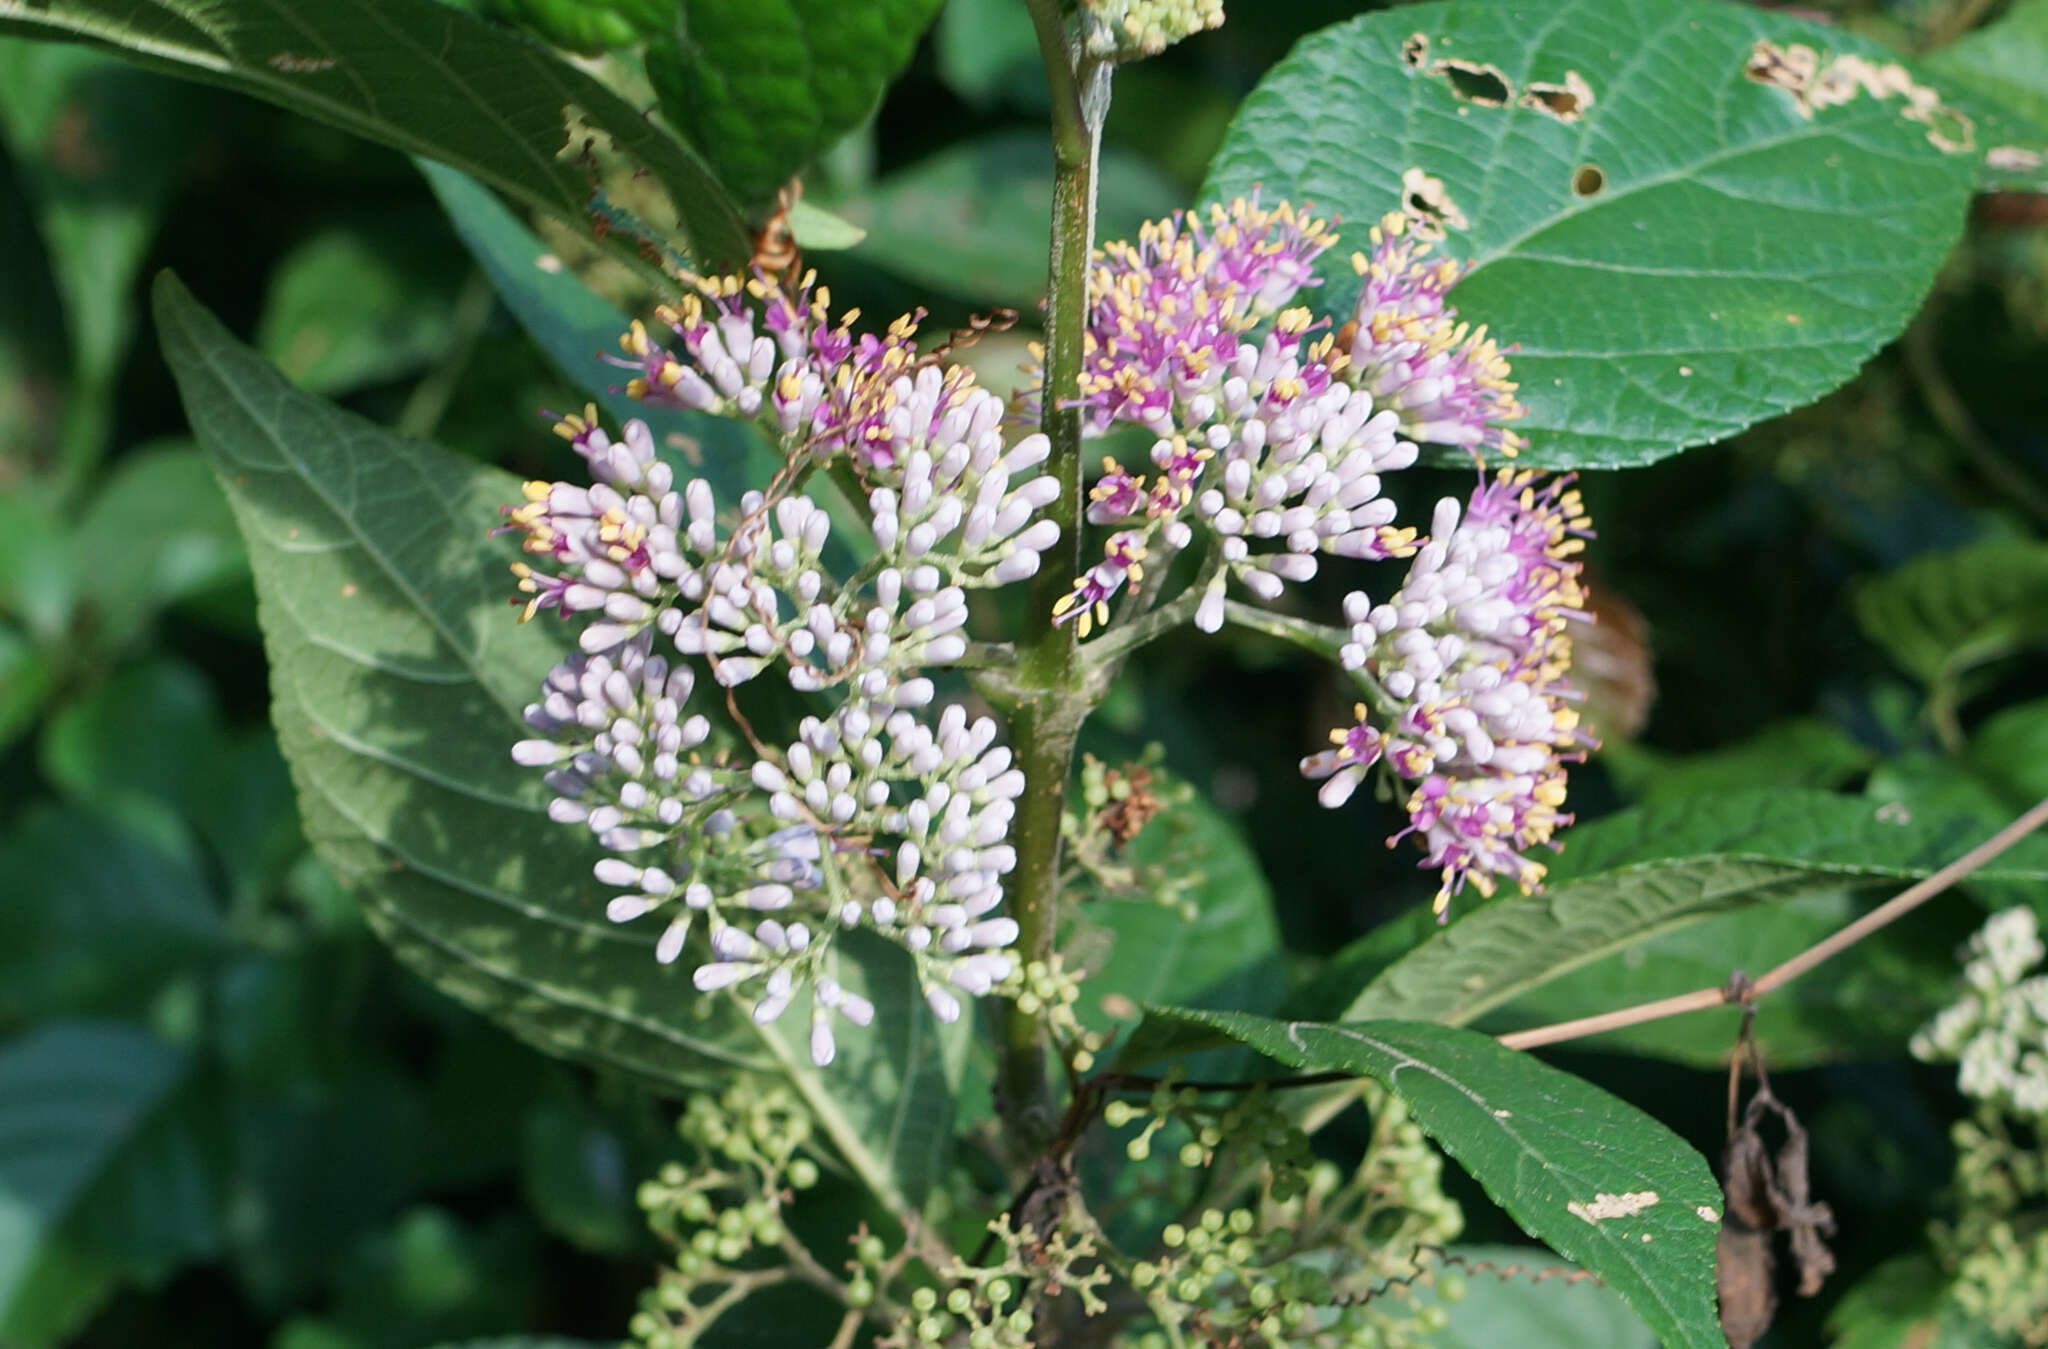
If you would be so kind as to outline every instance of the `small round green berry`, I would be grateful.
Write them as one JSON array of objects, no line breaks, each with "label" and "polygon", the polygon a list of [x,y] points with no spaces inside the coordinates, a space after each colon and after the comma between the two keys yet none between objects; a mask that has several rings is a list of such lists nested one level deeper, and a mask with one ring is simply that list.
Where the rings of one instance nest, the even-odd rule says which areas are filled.
[{"label": "small round green berry", "polygon": [[1450,1323],[1450,1315],[1447,1309],[1440,1305],[1433,1304],[1422,1307],[1416,1316],[1425,1332],[1433,1333],[1446,1329]]},{"label": "small round green berry", "polygon": [[938,1317],[924,1317],[917,1325],[917,1335],[923,1342],[935,1344],[943,1339],[948,1328]]},{"label": "small round green berry", "polygon": [[712,1212],[710,1200],[703,1192],[693,1190],[683,1194],[678,1202],[678,1212],[688,1221],[701,1224],[709,1220]]},{"label": "small round green berry", "polygon": [[1447,1303],[1457,1303],[1465,1298],[1469,1290],[1468,1282],[1463,1275],[1454,1272],[1445,1274],[1437,1280],[1437,1290],[1441,1298]]},{"label": "small round green berry", "polygon": [[1250,1209],[1238,1208],[1229,1213],[1227,1221],[1231,1231],[1241,1235],[1251,1233],[1256,1223],[1256,1217]]},{"label": "small round green berry", "polygon": [[1174,1290],[1175,1296],[1181,1301],[1189,1303],[1198,1302],[1206,1290],[1204,1283],[1197,1278],[1190,1276],[1179,1281]]},{"label": "small round green berry", "polygon": [[1270,1307],[1276,1299],[1277,1295],[1272,1285],[1266,1282],[1259,1282],[1251,1285],[1247,1293],[1247,1298],[1253,1308],[1262,1311]]},{"label": "small round green berry", "polygon": [[949,1311],[958,1316],[965,1316],[973,1305],[973,1296],[967,1288],[955,1288],[949,1292],[946,1298],[946,1306]]},{"label": "small round green berry", "polygon": [[721,1263],[729,1264],[739,1259],[746,1252],[747,1244],[743,1238],[736,1236],[726,1236],[717,1239],[716,1252]]},{"label": "small round green berry", "polygon": [[872,1234],[861,1236],[856,1245],[856,1258],[864,1264],[879,1264],[885,1257],[886,1247],[881,1238]]},{"label": "small round green berry", "polygon": [[1131,1122],[1139,1112],[1131,1103],[1121,1100],[1112,1100],[1103,1107],[1103,1120],[1110,1128],[1121,1128]]},{"label": "small round green berry", "polygon": [[1129,1141],[1125,1150],[1130,1160],[1142,1162],[1148,1159],[1150,1155],[1150,1139],[1143,1134]]},{"label": "small round green berry", "polygon": [[986,1290],[987,1299],[991,1307],[998,1308],[1011,1301],[1015,1289],[1007,1279],[997,1279],[990,1282]]},{"label": "small round green berry", "polygon": [[1034,1328],[1034,1318],[1028,1310],[1021,1309],[1010,1314],[1006,1323],[1010,1331],[1015,1335],[1022,1336],[1027,1334]]},{"label": "small round green berry", "polygon": [[1200,1143],[1191,1141],[1180,1147],[1178,1158],[1182,1166],[1189,1169],[1196,1169],[1206,1165],[1207,1153]]},{"label": "small round green berry", "polygon": [[819,1179],[819,1170],[815,1162],[807,1158],[799,1157],[792,1161],[786,1171],[786,1175],[792,1187],[798,1190],[806,1190],[815,1186]]},{"label": "small round green berry", "polygon": [[1158,1266],[1150,1262],[1141,1261],[1133,1265],[1130,1275],[1130,1281],[1133,1287],[1141,1291],[1152,1285],[1159,1278],[1160,1270]]},{"label": "small round green berry", "polygon": [[873,1283],[866,1276],[856,1275],[846,1284],[844,1297],[849,1305],[856,1308],[864,1308],[872,1304],[876,1291]]},{"label": "small round green berry", "polygon": [[1172,1223],[1162,1230],[1161,1241],[1170,1248],[1180,1247],[1186,1241],[1187,1231],[1181,1224]]},{"label": "small round green berry", "polygon": [[911,1294],[910,1303],[913,1309],[921,1314],[928,1314],[937,1306],[938,1296],[935,1290],[929,1287],[920,1287]]}]

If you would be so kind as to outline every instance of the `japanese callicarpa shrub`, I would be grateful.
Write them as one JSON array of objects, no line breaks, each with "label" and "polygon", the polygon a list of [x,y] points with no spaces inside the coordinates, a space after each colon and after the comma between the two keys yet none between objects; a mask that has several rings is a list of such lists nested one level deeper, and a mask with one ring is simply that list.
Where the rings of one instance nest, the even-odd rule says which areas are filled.
[{"label": "japanese callicarpa shrub", "polygon": [[[514,757],[547,773],[554,820],[597,835],[613,921],[664,923],[656,958],[676,962],[700,932],[694,986],[739,993],[760,1022],[807,1014],[814,1061],[833,1060],[838,1022],[867,1025],[874,1009],[835,978],[835,935],[865,927],[907,950],[929,1007],[944,1022],[1018,972],[1017,923],[1002,912],[1015,799],[1030,788],[990,718],[937,702],[932,670],[977,661],[969,631],[972,596],[1030,579],[1061,531],[1040,512],[1059,495],[1031,401],[1015,416],[964,367],[918,353],[916,313],[859,337],[820,287],[763,273],[713,280],[621,339],[633,399],[754,421],[776,439],[786,463],[774,480],[722,507],[702,478],[680,483],[637,420],[614,441],[588,413],[559,417],[556,427],[590,466],[590,484],[534,482],[508,516],[532,561],[515,564],[525,612],[581,621],[580,652],[550,674]],[[1586,527],[1570,482],[1508,469],[1436,507],[1428,537],[1398,524],[1382,478],[1417,462],[1417,438],[1512,457],[1518,407],[1505,359],[1485,332],[1462,325],[1444,295],[1458,272],[1403,215],[1374,228],[1357,313],[1337,332],[1293,304],[1335,236],[1295,208],[1243,200],[1147,225],[1138,242],[1101,249],[1090,282],[1083,411],[1092,433],[1132,422],[1156,437],[1142,475],[1106,459],[1086,517],[1114,532],[1053,612],[1088,635],[1116,622],[1114,602],[1150,610],[1175,556],[1198,557],[1191,621],[1215,632],[1233,604],[1270,602],[1333,560],[1411,559],[1407,580],[1381,603],[1353,591],[1342,661],[1366,692],[1355,721],[1301,766],[1335,807],[1381,762],[1403,785],[1411,834],[1442,877],[1438,913],[1462,885],[1540,884],[1539,850],[1564,823],[1564,766],[1584,744],[1569,703],[1570,624],[1582,615],[1574,556]],[[789,740],[766,737],[739,705],[741,689],[771,679],[815,703]],[[810,486],[844,481],[865,506],[863,562],[833,564],[829,505]]]}]

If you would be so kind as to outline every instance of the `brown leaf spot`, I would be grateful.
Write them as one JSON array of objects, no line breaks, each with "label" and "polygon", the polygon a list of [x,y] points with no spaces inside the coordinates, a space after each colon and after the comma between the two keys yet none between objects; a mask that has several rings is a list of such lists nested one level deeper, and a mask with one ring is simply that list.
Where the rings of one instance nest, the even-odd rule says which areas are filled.
[{"label": "brown leaf spot", "polygon": [[1419,68],[1425,59],[1428,51],[1430,40],[1427,34],[1417,32],[1404,39],[1401,48],[1401,59],[1407,65],[1413,68]]},{"label": "brown leaf spot", "polygon": [[1758,40],[1745,60],[1744,77],[1791,94],[1798,115],[1811,121],[1818,110],[1845,105],[1864,95],[1881,102],[1899,100],[1899,116],[1925,127],[1928,141],[1947,153],[1971,152],[1975,143],[1975,124],[1968,116],[1942,102],[1937,90],[1917,82],[1903,65],[1896,62],[1875,62],[1851,52],[1824,59],[1814,48],[1798,43],[1781,46],[1768,40]]},{"label": "brown leaf spot", "polygon": [[330,56],[301,56],[288,51],[281,51],[269,57],[266,64],[279,72],[289,74],[306,74],[324,72],[338,66],[338,60]]},{"label": "brown leaf spot", "polygon": [[1594,93],[1589,84],[1575,71],[1568,71],[1562,84],[1531,81],[1518,101],[1520,105],[1548,113],[1566,124],[1578,120],[1595,101]]}]

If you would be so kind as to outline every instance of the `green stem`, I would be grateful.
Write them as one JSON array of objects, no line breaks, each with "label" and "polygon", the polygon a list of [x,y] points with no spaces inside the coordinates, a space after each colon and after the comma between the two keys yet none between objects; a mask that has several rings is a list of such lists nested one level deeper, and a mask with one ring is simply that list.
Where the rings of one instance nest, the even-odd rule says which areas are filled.
[{"label": "green stem", "polygon": [[[1052,447],[1045,469],[1061,484],[1061,496],[1048,512],[1063,528],[1062,548],[1051,554],[1031,593],[1031,621],[1020,641],[1012,744],[1028,785],[1012,831],[1019,860],[1009,887],[1009,913],[1019,925],[1018,949],[1024,961],[1046,959],[1058,927],[1061,827],[1065,795],[1079,729],[1101,692],[1078,648],[1075,626],[1052,624],[1051,609],[1078,568],[1082,520],[1080,387],[1100,129],[1107,103],[1108,69],[1086,59],[1059,0],[1026,0],[1046,69],[1053,110],[1054,184],[1041,420]],[[998,1092],[1012,1156],[1021,1163],[1036,1155],[1056,1121],[1045,1063],[1048,1038],[1043,1018],[1009,1003],[1002,1008],[998,1050]]]},{"label": "green stem", "polygon": [[1098,666],[1107,667],[1167,632],[1192,621],[1207,591],[1223,562],[1221,549],[1212,544],[1194,580],[1171,601],[1126,622],[1120,622],[1085,648],[1086,658]]},{"label": "green stem", "polygon": [[[1228,623],[1288,642],[1341,666],[1341,648],[1351,640],[1348,630],[1277,613],[1235,600],[1225,600],[1225,619]],[[1365,695],[1366,703],[1384,715],[1393,712],[1394,702],[1369,671],[1362,668],[1344,672]]]}]

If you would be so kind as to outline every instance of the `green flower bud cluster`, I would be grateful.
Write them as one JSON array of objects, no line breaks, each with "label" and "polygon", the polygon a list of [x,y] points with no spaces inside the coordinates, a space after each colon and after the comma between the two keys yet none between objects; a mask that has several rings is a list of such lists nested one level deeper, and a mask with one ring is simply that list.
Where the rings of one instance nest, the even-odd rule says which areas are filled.
[{"label": "green flower bud cluster", "polygon": [[1168,1071],[1143,1104],[1118,1100],[1105,1105],[1103,1121],[1116,1129],[1144,1119],[1141,1131],[1124,1145],[1127,1155],[1135,1162],[1151,1157],[1155,1140],[1170,1123],[1184,1126],[1185,1138],[1174,1154],[1182,1166],[1192,1169],[1210,1167],[1219,1152],[1228,1147],[1242,1164],[1253,1167],[1262,1161],[1270,1171],[1265,1192],[1280,1203],[1304,1193],[1314,1159],[1307,1137],[1262,1086],[1222,1102],[1205,1102],[1198,1092],[1182,1085],[1186,1071],[1177,1067]]},{"label": "green flower bud cluster", "polygon": [[1196,33],[1221,26],[1224,20],[1223,0],[1084,0],[1083,11],[1090,20],[1086,40],[1089,53],[1101,59],[1127,60],[1156,55],[1170,45]]},{"label": "green flower bud cluster", "polygon": [[2048,1145],[2016,1141],[2001,1110],[1982,1105],[1976,1118],[1958,1122],[1950,1131],[1957,1155],[1954,1190],[1957,1209],[1954,1221],[1933,1223],[1929,1230],[1937,1254],[1955,1277],[1950,1290],[1956,1304],[1973,1322],[2031,1348],[2048,1345],[2048,1205]]},{"label": "green flower bud cluster", "polygon": [[1441,1303],[1419,1305],[1413,1286],[1433,1281],[1442,1302],[1462,1296],[1463,1279],[1438,1276],[1422,1249],[1452,1240],[1462,1228],[1462,1214],[1440,1191],[1442,1161],[1396,1099],[1372,1086],[1366,1091],[1376,1119],[1367,1153],[1348,1175],[1332,1163],[1315,1160],[1285,1134],[1293,1127],[1262,1090],[1203,1120],[1188,1088],[1165,1082],[1144,1107],[1122,1101],[1105,1110],[1105,1121],[1116,1127],[1147,1117],[1146,1143],[1167,1116],[1188,1122],[1194,1137],[1180,1149],[1185,1163],[1203,1162],[1234,1140],[1251,1140],[1239,1149],[1272,1165],[1265,1189],[1234,1208],[1208,1207],[1193,1221],[1164,1228],[1157,1255],[1131,1268],[1129,1281],[1147,1302],[1154,1323],[1121,1339],[1126,1349],[1177,1349],[1191,1343],[1240,1343],[1276,1349],[1393,1349],[1420,1344],[1449,1321]]},{"label": "green flower bud cluster", "polygon": [[1034,960],[1013,971],[994,991],[1014,1001],[1026,1016],[1042,1016],[1056,1042],[1064,1046],[1068,1064],[1075,1073],[1091,1072],[1097,1055],[1109,1039],[1105,1033],[1088,1030],[1080,1022],[1075,1010],[1081,992],[1082,976],[1066,968],[1062,956],[1055,951],[1044,960]]},{"label": "green flower bud cluster", "polygon": [[1108,1307],[1097,1291],[1114,1277],[1101,1260],[1092,1224],[1073,1232],[1061,1226],[1042,1238],[1031,1226],[1015,1227],[1006,1213],[991,1221],[987,1230],[994,1239],[996,1259],[977,1267],[957,1259],[941,1271],[938,1285],[915,1288],[908,1298],[906,1314],[891,1335],[877,1342],[884,1349],[919,1349],[923,1346],[963,1345],[968,1349],[1033,1349],[1041,1342],[1033,1337],[1043,1302],[1069,1295],[1077,1297],[1084,1315],[1097,1316]]},{"label": "green flower bud cluster", "polygon": [[[637,1198],[653,1231],[676,1252],[655,1286],[642,1296],[640,1308],[630,1323],[631,1334],[647,1349],[688,1349],[725,1310],[753,1291],[791,1276],[779,1250],[790,1239],[783,1221],[784,1203],[821,1179],[817,1162],[801,1153],[811,1136],[811,1119],[794,1093],[782,1085],[762,1086],[742,1076],[722,1096],[698,1095],[689,1100],[677,1132],[698,1156],[695,1167],[672,1162],[639,1188]],[[762,1252],[775,1252],[767,1262],[756,1258]]]},{"label": "green flower bud cluster", "polygon": [[1974,1321],[2031,1349],[2048,1346],[2048,1228],[2037,1224],[2029,1236],[2018,1236],[2012,1223],[2001,1220],[1988,1225],[1979,1244],[1958,1262],[1953,1294],[1958,1306]]}]

